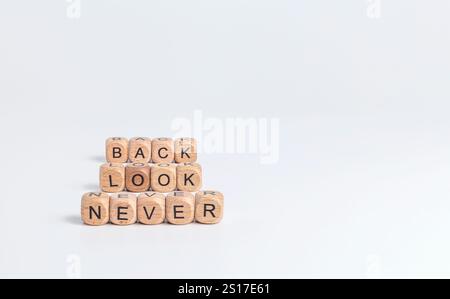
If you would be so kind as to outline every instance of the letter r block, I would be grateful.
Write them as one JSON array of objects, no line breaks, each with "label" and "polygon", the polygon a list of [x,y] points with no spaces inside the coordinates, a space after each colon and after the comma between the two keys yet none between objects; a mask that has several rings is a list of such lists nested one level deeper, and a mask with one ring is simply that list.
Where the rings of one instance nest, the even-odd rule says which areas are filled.
[{"label": "letter r block", "polygon": [[177,225],[182,225],[191,223],[194,221],[195,213],[195,200],[194,196],[190,193],[186,192],[181,192],[177,191],[169,194],[166,199],[166,217],[169,223]]},{"label": "letter r block", "polygon": [[107,162],[112,163],[127,163],[128,161],[129,153],[128,151],[129,147],[129,143],[127,139],[126,138],[118,137],[112,137],[114,138],[109,138],[106,142],[106,156]]},{"label": "letter r block", "polygon": [[109,215],[109,208],[110,200],[108,194],[104,193],[97,193],[91,192],[83,195],[81,207],[81,215],[83,222],[87,225],[95,226],[99,226],[104,225],[108,223],[110,218]]},{"label": "letter r block", "polygon": [[203,224],[216,224],[220,222],[223,218],[224,198],[223,194],[219,192],[215,191],[205,191],[196,193],[196,198],[195,217],[196,221]]}]

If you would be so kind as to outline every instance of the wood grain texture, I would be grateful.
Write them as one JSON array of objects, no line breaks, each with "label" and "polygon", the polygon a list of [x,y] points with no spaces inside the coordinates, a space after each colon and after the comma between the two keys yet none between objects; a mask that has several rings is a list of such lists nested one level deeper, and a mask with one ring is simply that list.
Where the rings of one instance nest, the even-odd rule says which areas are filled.
[{"label": "wood grain texture", "polygon": [[121,137],[113,137],[106,140],[106,158],[107,162],[112,163],[126,163],[128,162],[129,152],[128,153],[129,147],[129,143],[128,139]]},{"label": "wood grain texture", "polygon": [[111,163],[107,163],[102,165],[100,169],[100,187],[103,192],[114,193],[121,192],[125,190],[125,167],[123,164]]},{"label": "wood grain texture", "polygon": [[127,193],[120,193],[111,195],[110,204],[110,220],[112,224],[123,226],[134,224],[137,222],[137,197],[135,194]]},{"label": "wood grain texture", "polygon": [[166,198],[164,194],[153,192],[147,192],[139,195],[138,200],[138,221],[143,224],[148,225],[155,225],[163,223],[165,220],[165,210]]},{"label": "wood grain texture", "polygon": [[195,220],[200,223],[205,224],[215,224],[220,223],[223,217],[224,203],[224,198],[223,194],[217,191],[203,191],[197,193],[195,199],[196,199],[195,208]]},{"label": "wood grain texture", "polygon": [[173,139],[169,138],[160,138],[152,140],[152,161],[157,164],[162,163],[173,163],[174,161],[174,144]]},{"label": "wood grain texture", "polygon": [[149,163],[151,162],[152,150],[152,142],[150,138],[142,137],[135,137],[130,140],[129,145],[129,161],[132,163]]},{"label": "wood grain texture", "polygon": [[99,226],[107,224],[110,220],[109,211],[109,206],[110,202],[109,195],[105,193],[90,192],[83,195],[81,205],[81,217],[84,224],[94,226]]},{"label": "wood grain texture", "polygon": [[198,157],[197,148],[197,141],[193,138],[180,138],[175,140],[174,144],[175,158],[175,162],[178,163],[192,163],[196,162]]},{"label": "wood grain texture", "polygon": [[200,190],[202,186],[202,167],[197,163],[182,163],[177,166],[177,189],[180,191],[192,192],[196,192]]},{"label": "wood grain texture", "polygon": [[131,192],[137,192],[135,193],[145,192],[150,189],[150,165],[145,163],[133,163],[126,166],[126,189]]},{"label": "wood grain texture", "polygon": [[163,163],[161,164],[152,165],[151,170],[151,189],[156,192],[163,193],[168,193],[176,190],[176,184],[177,186],[176,177],[176,165],[174,164]]},{"label": "wood grain texture", "polygon": [[195,198],[191,193],[187,192],[182,192],[179,191],[168,194],[166,200],[166,216],[167,220],[170,224],[179,225],[183,225],[191,223],[194,221],[195,213]]}]

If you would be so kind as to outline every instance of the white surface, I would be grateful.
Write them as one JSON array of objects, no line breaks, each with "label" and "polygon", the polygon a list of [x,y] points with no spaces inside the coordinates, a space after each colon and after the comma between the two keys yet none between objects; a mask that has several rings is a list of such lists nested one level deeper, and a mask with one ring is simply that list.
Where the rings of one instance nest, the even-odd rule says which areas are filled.
[{"label": "white surface", "polygon": [[[0,184],[2,188],[0,203],[0,277],[71,277],[75,258],[79,260],[81,277],[209,278],[406,277],[450,277],[449,239],[450,111],[450,5],[448,1],[382,1],[382,18],[373,20],[366,15],[367,1],[296,0],[158,1],[83,1],[80,20],[67,19],[65,1],[7,1],[0,4],[0,131],[2,138]],[[194,109],[201,109],[207,117],[279,117],[281,124],[280,163],[264,167],[254,155],[200,155],[205,174],[205,187],[223,191],[227,197],[224,222],[217,226],[144,226],[91,228],[79,224],[80,195],[97,187],[98,168],[102,159],[104,138],[115,135],[156,137],[170,135],[171,121],[177,117],[191,117]]]}]

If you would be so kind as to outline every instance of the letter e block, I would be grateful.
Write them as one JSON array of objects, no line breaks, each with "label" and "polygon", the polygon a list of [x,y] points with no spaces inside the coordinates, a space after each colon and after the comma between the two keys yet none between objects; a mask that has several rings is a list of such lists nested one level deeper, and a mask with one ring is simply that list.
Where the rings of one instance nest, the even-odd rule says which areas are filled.
[{"label": "letter e block", "polygon": [[174,144],[172,139],[168,138],[157,138],[159,139],[154,139],[152,142],[152,159],[154,163],[172,163],[174,160]]},{"label": "letter e block", "polygon": [[163,223],[165,220],[165,203],[166,199],[164,194],[152,192],[142,193],[138,198],[138,219],[140,223],[147,225],[155,225]]},{"label": "letter e block", "polygon": [[174,191],[176,188],[177,183],[176,180],[176,166],[173,164],[166,164],[159,164],[151,166],[151,189],[156,192],[163,193],[168,193]]},{"label": "letter e block", "polygon": [[197,161],[197,141],[193,138],[179,138],[181,139],[176,139],[175,144],[175,159],[176,163],[193,163]]},{"label": "letter e block", "polygon": [[177,189],[181,191],[192,192],[196,192],[200,190],[202,186],[202,170],[201,166],[197,163],[184,163],[177,166]]},{"label": "letter e block", "polygon": [[195,200],[194,196],[190,193],[186,192],[173,192],[168,195],[166,199],[166,217],[169,223],[177,225],[182,225],[191,223],[194,221],[195,211]]},{"label": "letter e block", "polygon": [[151,150],[152,144],[151,139],[147,138],[139,137],[135,138],[130,139],[129,147],[129,160],[133,163],[149,163],[151,160],[152,151]]},{"label": "letter e block", "polygon": [[129,147],[129,143],[127,139],[126,138],[118,137],[112,137],[114,138],[109,138],[106,142],[106,156],[107,162],[112,163],[127,163],[129,155],[128,151]]},{"label": "letter e block", "polygon": [[104,225],[108,223],[110,218],[109,215],[109,208],[110,200],[108,194],[104,193],[87,193],[83,195],[81,206],[81,214],[83,222],[88,225],[95,226],[99,226]]},{"label": "letter e block", "polygon": [[137,222],[137,199],[136,195],[128,193],[119,193],[111,196],[110,205],[110,219],[112,224],[123,226],[129,225],[133,224]]},{"label": "letter e block", "polygon": [[195,217],[196,221],[203,224],[216,224],[220,222],[223,217],[224,197],[222,193],[215,191],[204,191],[196,193],[196,198]]},{"label": "letter e block", "polygon": [[126,170],[126,188],[128,191],[137,193],[141,192],[145,192],[149,190],[150,186],[150,167],[148,164],[140,163],[135,163],[127,165]]},{"label": "letter e block", "polygon": [[108,163],[101,166],[100,171],[100,186],[102,191],[105,192],[112,193],[121,192],[125,190],[125,166],[121,164]]}]

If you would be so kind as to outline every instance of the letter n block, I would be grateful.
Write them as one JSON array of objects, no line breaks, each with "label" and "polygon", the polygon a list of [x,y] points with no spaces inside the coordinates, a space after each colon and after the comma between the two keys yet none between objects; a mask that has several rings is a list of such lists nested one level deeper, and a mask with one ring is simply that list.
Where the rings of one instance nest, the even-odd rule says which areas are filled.
[{"label": "letter n block", "polygon": [[152,192],[142,193],[138,198],[138,219],[140,223],[147,225],[154,225],[163,223],[165,220],[165,204],[166,198],[164,194]]},{"label": "letter n block", "polygon": [[129,147],[129,160],[133,163],[149,163],[151,160],[152,151],[151,150],[152,143],[151,139],[143,137],[136,137],[138,138],[133,138],[130,140]]},{"label": "letter n block", "polygon": [[104,193],[87,193],[83,195],[81,207],[81,214],[83,222],[88,225],[95,226],[99,226],[104,225],[108,223],[110,219],[109,214],[109,208],[110,200],[108,194]]},{"label": "letter n block", "polygon": [[103,192],[114,193],[121,192],[125,190],[125,166],[122,164],[108,163],[101,166],[100,171],[100,187]]},{"label": "letter n block", "polygon": [[185,163],[177,165],[177,189],[180,191],[192,192],[196,192],[200,190],[202,186],[202,170],[201,166],[197,163]]},{"label": "letter n block", "polygon": [[112,224],[123,226],[129,225],[133,224],[137,222],[137,199],[136,195],[129,193],[119,193],[111,196],[110,203],[110,219]]},{"label": "letter n block", "polygon": [[204,191],[196,193],[196,198],[195,217],[196,221],[203,224],[215,224],[220,222],[223,217],[224,197],[222,193],[215,191]]},{"label": "letter n block", "polygon": [[112,137],[114,138],[109,138],[106,142],[106,156],[107,162],[112,163],[127,163],[128,161],[129,153],[128,151],[129,147],[129,143],[127,139],[126,138],[118,137]]},{"label": "letter n block", "polygon": [[175,140],[175,159],[176,163],[193,163],[197,161],[197,141],[193,138],[181,138]]},{"label": "letter n block", "polygon": [[154,163],[173,163],[174,159],[174,146],[173,139],[169,138],[157,138],[159,139],[154,139],[152,142],[152,159]]},{"label": "letter n block", "polygon": [[151,189],[156,192],[163,193],[167,193],[171,192],[175,190],[177,185],[176,178],[176,166],[173,164],[165,164],[161,164],[153,165],[151,169]]},{"label": "letter n block", "polygon": [[186,192],[181,192],[177,191],[179,192],[174,192],[168,195],[166,199],[166,217],[169,223],[177,225],[182,225],[191,223],[194,221],[195,213],[195,200],[194,196],[190,193]]}]

